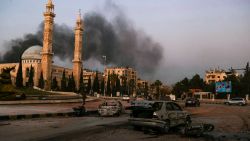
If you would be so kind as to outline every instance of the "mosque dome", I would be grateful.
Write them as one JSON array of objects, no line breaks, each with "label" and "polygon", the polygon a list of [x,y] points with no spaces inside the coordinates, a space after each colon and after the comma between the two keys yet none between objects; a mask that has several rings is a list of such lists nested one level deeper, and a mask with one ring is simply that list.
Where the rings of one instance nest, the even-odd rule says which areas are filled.
[{"label": "mosque dome", "polygon": [[23,53],[21,58],[23,59],[21,60],[32,60],[30,59],[35,60],[41,60],[41,54],[40,54],[42,50],[42,47],[39,45],[34,45],[36,46],[32,46],[25,50],[24,53]]}]

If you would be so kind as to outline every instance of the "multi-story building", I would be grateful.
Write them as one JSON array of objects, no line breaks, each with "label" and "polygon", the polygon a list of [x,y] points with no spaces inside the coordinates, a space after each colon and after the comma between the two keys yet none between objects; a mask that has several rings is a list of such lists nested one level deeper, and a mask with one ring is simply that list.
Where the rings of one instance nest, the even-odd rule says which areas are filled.
[{"label": "multi-story building", "polygon": [[204,81],[205,79],[205,83],[208,84],[210,83],[222,81],[226,78],[231,75],[239,76],[239,74],[237,72],[233,71],[226,71],[222,69],[212,69],[214,70],[210,70],[206,71]]},{"label": "multi-story building", "polygon": [[149,82],[145,80],[141,80],[140,78],[138,79],[137,80],[137,85],[136,83],[137,89],[137,93],[141,95],[146,95],[144,94],[148,93],[149,89]]},{"label": "multi-story building", "polygon": [[108,76],[108,75],[115,74],[119,76],[117,77],[121,80],[120,81],[122,85],[122,80],[125,79],[127,83],[132,82],[134,82],[135,86],[137,83],[137,75],[136,71],[132,68],[126,67],[109,67],[105,68],[104,76],[105,82],[107,82]]},{"label": "multi-story building", "polygon": [[86,69],[84,69],[83,72],[83,80],[85,87],[85,89],[88,85],[88,81],[90,77],[91,82],[91,86],[93,86],[93,83],[97,73],[98,76],[99,84],[101,84],[101,82],[103,79],[103,73],[99,72],[95,73],[97,72],[92,70]]}]

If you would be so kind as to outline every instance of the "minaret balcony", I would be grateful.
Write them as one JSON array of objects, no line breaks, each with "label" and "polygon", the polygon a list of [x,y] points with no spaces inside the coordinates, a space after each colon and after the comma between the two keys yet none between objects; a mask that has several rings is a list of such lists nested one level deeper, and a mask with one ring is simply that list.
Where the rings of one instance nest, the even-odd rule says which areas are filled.
[{"label": "minaret balcony", "polygon": [[42,52],[39,54],[44,55],[49,55],[53,56],[55,54],[51,52]]}]

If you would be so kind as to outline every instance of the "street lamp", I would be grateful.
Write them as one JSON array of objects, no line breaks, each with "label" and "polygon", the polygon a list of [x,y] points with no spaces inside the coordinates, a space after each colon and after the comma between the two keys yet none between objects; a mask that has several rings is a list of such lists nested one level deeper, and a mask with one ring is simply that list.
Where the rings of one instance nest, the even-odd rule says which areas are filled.
[{"label": "street lamp", "polygon": [[102,57],[104,60],[104,72],[103,70],[104,74],[103,73],[104,80],[104,98],[105,96],[105,90],[106,86],[105,75],[106,61],[106,56],[103,55]]}]

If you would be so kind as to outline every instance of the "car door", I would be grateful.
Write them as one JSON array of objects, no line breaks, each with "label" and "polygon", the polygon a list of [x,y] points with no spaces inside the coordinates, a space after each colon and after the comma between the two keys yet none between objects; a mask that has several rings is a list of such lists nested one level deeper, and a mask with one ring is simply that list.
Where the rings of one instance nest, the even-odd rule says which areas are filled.
[{"label": "car door", "polygon": [[181,124],[185,123],[186,117],[186,113],[182,111],[182,109],[179,105],[175,103],[171,103],[172,106],[174,111],[175,111],[176,115],[177,115],[176,118],[176,124]]},{"label": "car door", "polygon": [[170,121],[170,126],[176,126],[174,125],[178,124],[177,114],[173,108],[173,105],[172,107],[171,102],[167,102],[166,104],[165,102],[165,111],[166,109],[165,119]]}]

